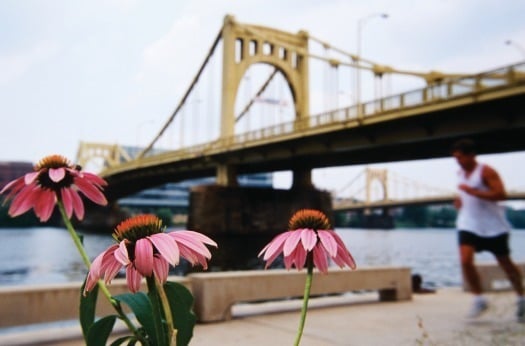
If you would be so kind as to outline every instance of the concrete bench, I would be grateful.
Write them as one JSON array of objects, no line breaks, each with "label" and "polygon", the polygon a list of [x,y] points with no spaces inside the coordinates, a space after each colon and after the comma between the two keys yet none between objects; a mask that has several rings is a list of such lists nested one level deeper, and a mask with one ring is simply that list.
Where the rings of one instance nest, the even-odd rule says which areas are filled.
[{"label": "concrete bench", "polygon": [[[211,322],[231,319],[231,308],[235,303],[303,297],[306,271],[277,269],[275,270],[239,271],[190,274],[195,304],[194,310],[200,322]],[[327,275],[315,272],[310,295],[332,294],[364,290],[377,290],[381,301],[404,300],[410,300],[412,296],[411,277],[411,268],[399,267],[372,267],[368,268],[360,268],[354,271],[348,270],[332,269]]]},{"label": "concrete bench", "polygon": [[[497,263],[482,263],[476,264],[476,268],[477,268],[480,275],[481,286],[483,291],[488,292],[493,291],[512,290],[511,284],[507,277],[505,272],[501,269]],[[521,271],[525,284],[525,262],[515,263]],[[467,282],[463,279],[463,287],[464,291],[470,291],[470,288]]]},{"label": "concrete bench", "polygon": [[[48,285],[26,286],[12,286],[0,287],[0,327],[22,326],[25,325],[78,319],[81,282],[69,283]],[[97,314],[103,316],[114,313],[114,309],[109,303],[103,294],[99,292],[97,304]],[[111,293],[115,295],[129,292],[125,279],[115,279],[108,287]],[[169,277],[169,281],[176,281],[191,289],[191,285],[189,279],[177,276]],[[143,291],[147,290],[145,283],[141,286]]]}]

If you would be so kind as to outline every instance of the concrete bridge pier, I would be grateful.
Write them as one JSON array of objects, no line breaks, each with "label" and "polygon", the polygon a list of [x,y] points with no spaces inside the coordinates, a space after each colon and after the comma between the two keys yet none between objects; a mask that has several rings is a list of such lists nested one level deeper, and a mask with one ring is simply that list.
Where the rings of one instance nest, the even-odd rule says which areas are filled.
[{"label": "concrete bridge pier", "polygon": [[294,169],[293,172],[292,189],[302,189],[300,188],[310,189],[314,188],[313,184],[312,179],[311,169],[306,169],[303,168],[299,169]]},{"label": "concrete bridge pier", "polygon": [[317,190],[312,184],[311,169],[297,169],[293,171],[293,182],[291,190],[278,190],[271,188],[249,187],[238,186],[236,171],[236,166],[222,164],[217,166],[216,184],[195,186],[190,191],[188,218],[188,228],[208,234],[236,234],[240,235],[273,234],[278,233],[286,229],[289,219],[293,213],[302,208],[311,208],[321,210],[331,219],[333,214],[331,196],[329,192]]},{"label": "concrete bridge pier", "polygon": [[313,208],[323,211],[333,224],[331,196],[329,192],[315,189],[311,183],[307,184],[307,173],[303,172],[297,175],[302,177],[299,183],[293,184],[293,188],[288,190],[232,185],[203,185],[192,187],[190,193],[187,228],[198,231],[209,236],[219,244],[219,249],[211,251],[213,255],[210,267],[220,267],[224,269],[252,269],[257,260],[257,255],[267,242],[277,234],[287,230],[290,217],[298,210],[304,208]]},{"label": "concrete bridge pier", "polygon": [[212,258],[209,264],[210,269],[229,270],[243,270],[263,268],[262,261],[256,257],[264,246],[277,234],[287,230],[289,218],[298,210],[304,208],[313,208],[323,211],[332,221],[332,205],[330,193],[312,188],[308,189],[301,189],[279,190],[268,188],[210,185],[202,185],[191,188],[190,195],[187,228],[198,231],[209,236],[218,243],[218,249],[212,249]]},{"label": "concrete bridge pier", "polygon": [[191,188],[190,195],[188,218],[188,228],[211,235],[216,234],[226,234],[249,235],[280,233],[287,228],[289,218],[298,210],[304,208],[313,208],[323,211],[331,220],[332,216],[332,205],[330,193],[326,191],[321,191],[314,188],[308,189],[300,189],[280,190],[268,188],[210,185],[199,185]]},{"label": "concrete bridge pier", "polygon": [[371,229],[393,229],[394,227],[393,217],[390,215],[389,208],[381,208],[379,212],[374,212],[370,210],[364,210],[361,220],[363,221],[361,227]]},{"label": "concrete bridge pier", "polygon": [[238,186],[236,167],[232,165],[222,164],[221,164],[217,167],[216,182],[217,184],[221,186]]}]

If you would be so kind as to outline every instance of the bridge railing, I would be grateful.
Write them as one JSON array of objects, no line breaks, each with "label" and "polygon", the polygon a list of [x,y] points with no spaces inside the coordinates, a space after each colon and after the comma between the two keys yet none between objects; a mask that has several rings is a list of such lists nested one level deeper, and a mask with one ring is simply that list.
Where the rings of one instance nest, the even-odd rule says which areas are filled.
[{"label": "bridge railing", "polygon": [[[525,81],[525,63],[521,63],[470,76],[453,79],[441,84],[432,84],[425,87],[361,104],[362,116],[367,117],[390,111],[419,106],[437,102],[444,101],[489,89],[501,87]],[[345,122],[358,119],[359,110],[357,105],[321,113],[308,118],[275,125],[267,128],[251,131],[234,136],[231,143],[245,143],[246,141],[268,139],[269,137],[290,134],[298,130],[306,131],[313,127],[328,125],[340,122]]]},{"label": "bridge railing", "polygon": [[164,156],[186,158],[207,154],[233,147],[241,147],[263,141],[267,142],[273,138],[280,141],[283,137],[301,135],[313,131],[318,131],[320,127],[353,122],[357,127],[362,119],[394,111],[427,105],[433,103],[442,102],[491,89],[517,84],[525,82],[525,62],[520,63],[481,73],[474,75],[452,79],[440,84],[431,84],[425,87],[361,104],[361,109],[356,105],[317,114],[309,117],[275,125],[268,127],[235,135],[227,138],[220,138],[214,141],[170,152],[170,154],[163,153],[150,154],[141,159],[148,161],[148,157],[160,158]]}]

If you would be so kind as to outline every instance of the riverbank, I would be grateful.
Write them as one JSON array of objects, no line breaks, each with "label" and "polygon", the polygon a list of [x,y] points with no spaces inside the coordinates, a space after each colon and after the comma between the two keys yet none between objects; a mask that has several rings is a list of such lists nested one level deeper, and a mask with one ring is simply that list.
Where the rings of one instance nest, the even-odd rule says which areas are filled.
[{"label": "riverbank", "polygon": [[[515,295],[509,291],[487,294],[492,307],[476,321],[463,318],[470,305],[471,296],[457,287],[441,288],[434,293],[414,295],[412,301],[394,302],[378,302],[376,293],[350,294],[312,299],[301,344],[302,346],[369,345],[514,345],[525,345],[525,324],[517,323],[515,317]],[[217,323],[197,324],[190,346],[225,345],[292,345],[295,339],[299,318],[301,300],[294,300],[256,304],[239,304],[233,307],[233,320]],[[4,334],[0,333],[0,345],[37,345],[78,346],[83,345],[80,335],[80,329],[76,326],[63,326],[38,331]]]}]

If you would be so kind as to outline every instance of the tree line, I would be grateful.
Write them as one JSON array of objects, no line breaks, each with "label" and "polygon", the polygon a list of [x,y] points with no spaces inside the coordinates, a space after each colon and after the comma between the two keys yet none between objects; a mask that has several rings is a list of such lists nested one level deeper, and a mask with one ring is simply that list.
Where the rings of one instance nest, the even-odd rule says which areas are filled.
[{"label": "tree line", "polygon": [[[455,228],[455,224],[457,213],[456,209],[450,205],[429,206],[419,205],[415,205],[395,209],[389,212],[390,217],[392,217],[395,228]],[[362,227],[361,216],[356,213],[347,213],[341,212],[335,214],[335,223],[337,227]],[[505,207],[505,212],[507,217],[513,228],[520,229],[525,229],[525,209],[516,209],[509,207]]]},{"label": "tree line", "polygon": [[[454,228],[457,212],[455,208],[451,205],[429,206],[408,206],[395,209],[390,213],[395,227],[400,228]],[[8,214],[8,206],[4,205],[0,207],[0,227],[34,227],[44,225],[31,213],[27,213],[15,218],[11,218]],[[346,213],[340,212],[335,214],[335,223],[336,227],[362,227],[358,215],[354,213]],[[506,215],[513,227],[517,229],[525,229],[525,209],[516,209],[509,207],[505,208]],[[164,225],[169,226],[179,223],[174,220],[174,213],[168,209],[164,208],[156,210],[147,210],[162,219]],[[48,225],[53,225],[53,219],[47,224]]]}]

